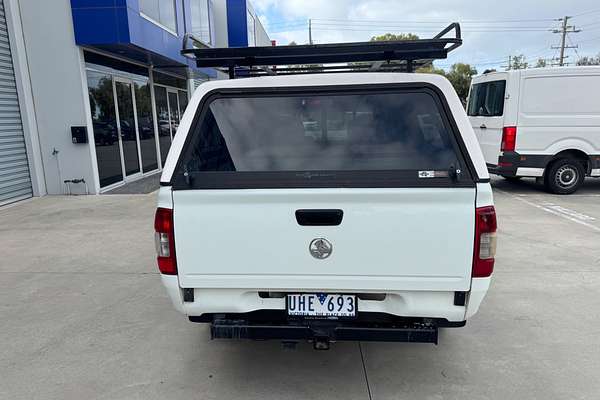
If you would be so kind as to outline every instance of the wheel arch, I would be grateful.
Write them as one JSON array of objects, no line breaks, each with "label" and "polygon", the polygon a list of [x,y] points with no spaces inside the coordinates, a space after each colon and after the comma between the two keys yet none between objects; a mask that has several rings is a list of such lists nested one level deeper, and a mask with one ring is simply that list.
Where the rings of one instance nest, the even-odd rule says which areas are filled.
[{"label": "wheel arch", "polygon": [[570,158],[575,159],[582,162],[587,175],[590,171],[591,165],[591,160],[590,155],[583,151],[579,149],[571,148],[573,149],[568,149],[560,151],[550,158],[545,168],[544,173],[545,174],[548,168],[557,160],[565,158]]}]

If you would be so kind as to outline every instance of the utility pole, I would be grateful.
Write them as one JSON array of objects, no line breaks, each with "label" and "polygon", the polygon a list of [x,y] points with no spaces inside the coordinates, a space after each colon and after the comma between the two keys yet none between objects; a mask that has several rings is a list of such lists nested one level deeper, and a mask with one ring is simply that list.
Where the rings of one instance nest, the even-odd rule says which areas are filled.
[{"label": "utility pole", "polygon": [[313,44],[312,35],[312,19],[309,19],[309,44],[311,45]]},{"label": "utility pole", "polygon": [[553,49],[560,49],[560,55],[558,59],[558,65],[562,66],[566,65],[564,61],[567,56],[565,56],[565,49],[574,48],[578,48],[578,45],[570,46],[566,45],[566,39],[568,33],[577,33],[582,30],[576,30],[574,26],[568,25],[568,20],[573,17],[567,16],[564,17],[557,20],[562,22],[561,28],[552,30],[553,33],[561,33],[561,41],[560,46],[552,46]]}]

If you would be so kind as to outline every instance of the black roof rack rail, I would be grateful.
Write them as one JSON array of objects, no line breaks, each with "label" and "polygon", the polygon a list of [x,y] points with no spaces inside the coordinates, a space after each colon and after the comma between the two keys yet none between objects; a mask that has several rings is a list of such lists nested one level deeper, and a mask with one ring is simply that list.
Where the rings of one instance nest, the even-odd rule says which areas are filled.
[{"label": "black roof rack rail", "polygon": [[[225,68],[231,78],[235,78],[237,68],[246,68],[241,71],[237,71],[239,76],[275,75],[327,72],[348,72],[380,70],[413,72],[416,67],[427,64],[436,59],[446,59],[448,53],[462,44],[460,25],[453,22],[432,38],[428,39],[342,43],[309,45],[221,48],[187,48],[187,41],[184,41],[184,47],[180,54],[195,60],[198,67]],[[327,66],[322,64],[342,64],[344,63],[354,63],[356,64]],[[446,37],[451,31],[455,31],[453,37]],[[402,61],[399,63],[390,63],[393,61]]]}]

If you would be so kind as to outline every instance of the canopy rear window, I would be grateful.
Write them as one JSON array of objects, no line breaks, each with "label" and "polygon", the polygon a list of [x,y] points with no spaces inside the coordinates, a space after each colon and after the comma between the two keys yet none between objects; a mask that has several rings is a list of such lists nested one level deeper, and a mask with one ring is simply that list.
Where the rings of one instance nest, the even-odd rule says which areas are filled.
[{"label": "canopy rear window", "polygon": [[338,93],[289,93],[216,96],[208,101],[191,131],[176,172],[176,179],[184,175],[187,187],[208,188],[313,187],[368,187],[393,186],[407,184],[448,183],[454,170],[462,171],[462,180],[469,180],[455,138],[439,101],[431,90],[409,90]]}]

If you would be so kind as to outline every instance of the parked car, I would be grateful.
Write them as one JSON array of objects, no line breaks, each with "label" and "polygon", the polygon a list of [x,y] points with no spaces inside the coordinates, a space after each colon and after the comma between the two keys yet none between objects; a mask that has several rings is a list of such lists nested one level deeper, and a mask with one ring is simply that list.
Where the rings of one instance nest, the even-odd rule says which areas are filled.
[{"label": "parked car", "polygon": [[[489,286],[494,263],[496,220],[489,177],[477,140],[456,92],[444,77],[426,74],[388,73],[350,73],[346,74],[285,76],[210,81],[198,88],[188,106],[168,156],[161,179],[155,223],[159,266],[163,283],[176,309],[195,322],[211,323],[212,338],[312,340],[317,348],[324,348],[333,340],[376,340],[436,342],[438,327],[462,327],[477,311]],[[335,124],[335,140],[328,139],[327,130]]]},{"label": "parked car", "polygon": [[600,177],[600,67],[561,67],[557,68],[540,68],[487,73],[473,78],[467,109],[470,120],[482,149],[489,171],[511,180],[527,177],[535,177],[543,181],[548,191],[557,194],[568,194],[576,192],[587,176]]}]

